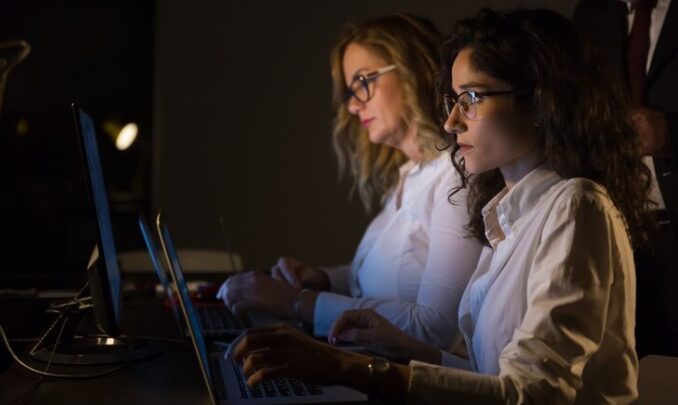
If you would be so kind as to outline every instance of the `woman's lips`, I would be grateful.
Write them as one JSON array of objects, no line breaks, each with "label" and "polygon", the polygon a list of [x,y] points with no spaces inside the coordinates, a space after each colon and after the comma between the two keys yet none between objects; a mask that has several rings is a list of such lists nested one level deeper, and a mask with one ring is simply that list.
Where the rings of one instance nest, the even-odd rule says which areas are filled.
[{"label": "woman's lips", "polygon": [[458,143],[461,152],[464,152],[469,150],[473,148],[473,146],[466,144]]},{"label": "woman's lips", "polygon": [[369,126],[369,124],[375,119],[373,118],[367,118],[369,119],[364,119],[360,121],[361,126],[365,127]]}]

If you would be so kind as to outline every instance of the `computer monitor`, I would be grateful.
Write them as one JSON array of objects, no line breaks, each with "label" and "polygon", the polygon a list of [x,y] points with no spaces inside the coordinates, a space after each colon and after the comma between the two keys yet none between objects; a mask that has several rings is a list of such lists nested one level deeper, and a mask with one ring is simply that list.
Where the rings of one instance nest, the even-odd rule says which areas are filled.
[{"label": "computer monitor", "polygon": [[79,140],[89,191],[89,197],[93,213],[96,233],[96,243],[87,268],[87,275],[97,327],[108,336],[116,337],[120,334],[121,282],[105,184],[102,171],[94,124],[92,118],[79,107],[76,103],[72,103],[72,109],[75,122],[76,132]]}]

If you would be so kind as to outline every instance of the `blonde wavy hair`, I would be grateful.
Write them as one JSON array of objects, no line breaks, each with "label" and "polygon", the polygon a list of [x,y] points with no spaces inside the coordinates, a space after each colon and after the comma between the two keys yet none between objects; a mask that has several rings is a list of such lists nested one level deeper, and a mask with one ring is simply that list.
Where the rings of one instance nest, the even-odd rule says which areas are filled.
[{"label": "blonde wavy hair", "polygon": [[392,73],[398,75],[402,89],[406,124],[417,128],[417,141],[424,160],[429,160],[437,156],[441,140],[441,116],[436,101],[436,78],[439,68],[438,48],[444,39],[431,22],[423,18],[401,13],[372,21],[346,26],[331,53],[330,58],[333,86],[333,102],[335,114],[332,138],[341,176],[349,172],[353,180],[351,196],[357,191],[365,208],[369,213],[376,198],[382,201],[398,182],[398,169],[407,159],[404,153],[397,149],[382,144],[374,144],[369,140],[367,130],[361,127],[358,118],[347,110],[344,100],[346,85],[344,81],[343,56],[348,44],[355,43],[368,48],[389,64],[395,64],[398,69]]}]

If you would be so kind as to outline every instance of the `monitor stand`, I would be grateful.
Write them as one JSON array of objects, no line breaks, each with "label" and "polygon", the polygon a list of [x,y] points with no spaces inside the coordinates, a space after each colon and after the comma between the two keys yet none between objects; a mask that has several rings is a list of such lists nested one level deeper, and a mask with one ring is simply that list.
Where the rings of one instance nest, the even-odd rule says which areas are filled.
[{"label": "monitor stand", "polygon": [[75,365],[93,365],[116,364],[139,361],[152,358],[160,353],[157,348],[140,341],[134,341],[131,337],[121,336],[110,336],[98,334],[90,335],[79,334],[78,330],[84,320],[92,316],[93,312],[91,297],[80,297],[83,291],[87,290],[87,284],[75,298],[69,301],[53,305],[46,311],[58,315],[28,353],[35,359],[50,364]]}]

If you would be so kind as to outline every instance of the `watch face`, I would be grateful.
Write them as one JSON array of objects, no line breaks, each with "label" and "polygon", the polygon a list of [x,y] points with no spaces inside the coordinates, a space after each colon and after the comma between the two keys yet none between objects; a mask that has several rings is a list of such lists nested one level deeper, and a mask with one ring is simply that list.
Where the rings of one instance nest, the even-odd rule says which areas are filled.
[{"label": "watch face", "polygon": [[370,375],[376,378],[382,378],[391,367],[390,362],[384,358],[376,356],[373,356],[372,360],[368,366],[368,370]]}]

